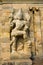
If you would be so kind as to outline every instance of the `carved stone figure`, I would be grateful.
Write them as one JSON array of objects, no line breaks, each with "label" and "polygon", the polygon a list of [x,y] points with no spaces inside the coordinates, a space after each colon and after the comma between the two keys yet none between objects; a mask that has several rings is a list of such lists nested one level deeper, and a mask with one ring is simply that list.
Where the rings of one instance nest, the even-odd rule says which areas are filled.
[{"label": "carved stone figure", "polygon": [[[36,57],[34,56],[39,54],[40,55],[39,51],[38,46],[41,46],[40,48],[42,49],[41,42],[41,29],[40,25],[41,27],[40,22],[40,12],[38,8],[32,7],[34,8],[30,8],[29,11],[25,12],[21,9],[17,10],[13,15],[10,25],[11,27],[10,26],[11,30],[10,32],[11,34],[11,42],[10,46],[12,51],[11,51],[13,55],[15,51],[15,53],[16,53],[16,51],[21,58],[21,56],[19,54],[22,54],[23,57],[23,55],[27,56],[25,55],[29,56],[29,54],[32,58],[33,60],[33,56]],[[39,33],[40,35],[38,35]],[[39,38],[40,36],[40,40]],[[38,49],[38,53],[37,51]],[[38,37],[37,38],[37,36],[38,36]],[[41,52],[42,52],[42,51],[41,50]],[[15,55],[16,55],[16,54],[15,54]]]},{"label": "carved stone figure", "polygon": [[[26,34],[25,29],[23,32],[22,28],[24,25],[22,21],[16,20],[15,24],[16,22],[16,27],[12,30],[11,34],[12,38],[12,42],[10,43],[15,42],[13,43],[15,47],[12,48],[17,48],[16,47],[15,44],[16,46],[16,37],[19,36],[23,35],[23,38],[27,37],[26,36]],[[14,21],[15,21],[15,20],[14,19]],[[21,24],[21,22],[22,22],[22,23]],[[16,50],[17,49],[15,49],[15,50]]]},{"label": "carved stone figure", "polygon": [[29,29],[29,22],[30,18],[26,21],[25,19],[24,21],[23,12],[22,14],[22,9],[21,9],[14,15],[14,19],[11,23],[12,26],[14,27],[11,32],[11,39],[12,37],[11,43],[12,49],[12,53],[16,51],[17,51],[17,37],[21,36],[24,40],[28,39]]}]

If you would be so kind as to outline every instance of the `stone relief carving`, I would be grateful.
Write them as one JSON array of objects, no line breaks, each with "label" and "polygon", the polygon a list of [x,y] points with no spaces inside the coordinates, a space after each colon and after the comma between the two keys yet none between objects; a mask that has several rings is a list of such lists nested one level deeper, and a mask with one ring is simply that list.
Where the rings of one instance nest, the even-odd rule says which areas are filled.
[{"label": "stone relief carving", "polygon": [[[15,4],[12,4],[15,9],[12,11],[12,7],[11,9],[8,8],[9,6],[9,4],[7,8],[7,5],[6,6],[6,8],[4,7],[5,5],[3,6],[4,8],[4,9],[0,16],[2,15],[2,17],[0,17],[0,33],[1,31],[0,36],[1,40],[0,41],[1,42],[0,49],[1,53],[0,56],[0,60],[2,60],[2,62],[0,62],[1,65],[25,65],[28,64],[26,65],[30,64],[29,65],[39,62],[37,63],[41,64],[42,62],[42,60],[40,59],[39,61],[39,57],[40,58],[42,58],[43,52],[42,53],[43,49],[43,17],[42,13],[43,15],[43,8],[41,8],[42,10],[40,11],[40,8],[39,8],[34,7],[30,8],[23,7],[27,9],[24,10],[23,8],[19,9],[19,7],[16,6],[16,7],[15,6],[14,6]],[[42,19],[41,21],[41,16],[42,18]],[[17,7],[18,9],[16,9],[16,8]],[[40,62],[41,60],[41,63],[39,63]],[[10,38],[9,36],[10,34]]]},{"label": "stone relief carving", "polygon": [[[12,15],[11,16],[10,29],[10,34],[11,42],[10,46],[11,54],[13,54],[16,56],[17,53],[18,57],[20,57],[18,56],[22,57],[25,56],[23,57],[27,56],[25,57],[31,57],[33,54],[33,56],[37,55],[37,49],[38,51],[37,46],[37,44],[40,45],[38,44],[39,42],[36,42],[40,40],[40,43],[42,49],[41,40],[41,29],[40,24],[37,23],[40,23],[40,14],[39,16],[40,11],[39,8],[32,7],[34,8],[28,8],[30,9],[25,12],[25,10],[24,12],[22,8],[16,11],[13,11]],[[40,37],[39,35],[40,39],[37,37],[37,34],[39,34],[40,32]],[[21,54],[22,56],[20,56]],[[37,31],[36,32],[36,30],[37,30]],[[40,30],[40,31],[39,32],[39,30]],[[16,54],[14,54],[14,53],[15,53]],[[40,56],[40,53],[39,54]],[[20,55],[19,56],[19,54],[20,54]]]},{"label": "stone relief carving", "polygon": [[[19,50],[22,50],[22,52],[20,52],[21,54],[24,53],[25,50],[24,50],[24,47],[25,47],[25,42],[27,44],[27,48],[31,44],[31,41],[29,40],[29,33],[30,33],[29,27],[30,26],[29,23],[30,23],[30,14],[28,12],[24,13],[22,10],[22,9],[20,9],[17,11],[17,13],[15,13],[15,15],[14,15],[13,20],[11,21],[11,28],[13,29],[11,30],[11,45],[10,44],[12,51],[11,53],[13,53],[19,51]],[[27,14],[27,15],[26,15]],[[24,50],[24,51],[23,50]]]}]

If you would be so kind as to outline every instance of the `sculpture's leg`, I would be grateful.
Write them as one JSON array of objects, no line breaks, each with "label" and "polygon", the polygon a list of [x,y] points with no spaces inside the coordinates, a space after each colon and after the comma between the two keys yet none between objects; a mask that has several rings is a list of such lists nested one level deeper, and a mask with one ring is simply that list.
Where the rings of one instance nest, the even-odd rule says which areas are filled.
[{"label": "sculpture's leg", "polygon": [[16,37],[14,37],[12,47],[12,53],[16,51]]}]

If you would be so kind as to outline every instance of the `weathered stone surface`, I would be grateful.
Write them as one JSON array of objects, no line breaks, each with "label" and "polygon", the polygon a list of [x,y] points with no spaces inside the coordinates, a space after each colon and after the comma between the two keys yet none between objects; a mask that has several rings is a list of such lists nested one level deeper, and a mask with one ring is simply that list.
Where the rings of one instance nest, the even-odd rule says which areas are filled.
[{"label": "weathered stone surface", "polygon": [[31,63],[27,62],[16,62],[15,65],[33,65]]},{"label": "weathered stone surface", "polygon": [[[31,54],[31,49],[28,48],[32,46],[29,45],[31,45],[31,41],[27,38],[29,38],[29,24],[30,20],[29,22],[30,18],[28,19],[27,17],[25,21],[24,17],[23,10],[21,9],[17,11],[17,14],[15,11],[14,20],[11,21],[11,47],[12,51],[11,54],[17,53],[18,55],[19,53],[18,59],[20,55],[20,58],[24,58],[22,57],[26,58],[27,57],[28,59],[28,55],[30,58]],[[28,12],[28,18],[30,16]],[[13,15],[13,14],[12,13],[12,15]],[[26,15],[25,14],[25,16],[26,16]],[[14,27],[14,25],[15,25],[15,26]],[[21,41],[20,42],[20,40],[21,40]],[[21,51],[22,51],[22,52],[21,53]],[[14,56],[15,56],[15,55],[14,54]],[[22,56],[21,57],[21,55],[22,55]]]},{"label": "weathered stone surface", "polygon": [[[0,10],[0,17],[1,15],[0,20],[0,49],[1,53],[0,51],[1,55],[1,58],[0,56],[1,60],[11,60],[9,59],[13,60],[19,58],[17,59],[22,59],[20,58],[25,59],[23,58],[27,59],[28,58],[29,60],[31,56],[32,60],[34,56],[39,57],[43,56],[43,52],[42,54],[43,50],[43,8],[40,7],[43,7],[43,5],[39,5],[25,4],[4,4],[0,6],[1,7]],[[14,28],[13,27],[14,24],[16,24]],[[29,65],[27,64],[32,65],[30,64],[26,62],[27,65]],[[16,65],[19,64],[17,61]],[[22,63],[25,65],[25,62]],[[36,59],[34,62],[36,61],[36,63],[37,63]],[[11,27],[12,29],[10,32]],[[15,43],[16,41],[17,43],[18,44]],[[15,50],[16,47],[16,52]],[[23,29],[22,27],[23,25]],[[12,43],[13,41],[13,45]],[[39,61],[40,63],[40,60]]]},{"label": "weathered stone surface", "polygon": [[33,65],[43,65],[43,57],[38,58],[40,57],[35,58],[35,60],[33,61]]},{"label": "weathered stone surface", "polygon": [[13,62],[6,62],[2,63],[2,65],[15,65],[15,63]]}]

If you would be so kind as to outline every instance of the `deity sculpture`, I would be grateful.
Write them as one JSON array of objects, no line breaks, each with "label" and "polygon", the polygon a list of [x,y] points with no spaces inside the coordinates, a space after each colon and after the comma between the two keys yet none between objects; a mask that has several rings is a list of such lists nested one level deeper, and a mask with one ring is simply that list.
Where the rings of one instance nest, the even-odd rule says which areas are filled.
[{"label": "deity sculpture", "polygon": [[[12,40],[11,40],[12,52],[18,51],[17,50],[17,38],[18,36],[22,36],[24,40],[28,37],[27,34],[28,36],[29,28],[29,22],[30,18],[29,14],[27,13],[28,14],[27,16],[23,16],[23,12],[22,9],[18,9],[20,10],[14,15],[14,18],[12,22],[11,21],[11,25],[13,28],[11,34],[11,36]],[[28,16],[28,20],[26,17]],[[24,19],[26,18],[27,20]]]}]

